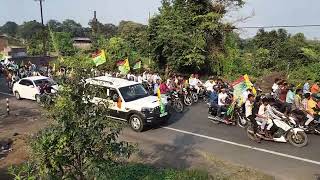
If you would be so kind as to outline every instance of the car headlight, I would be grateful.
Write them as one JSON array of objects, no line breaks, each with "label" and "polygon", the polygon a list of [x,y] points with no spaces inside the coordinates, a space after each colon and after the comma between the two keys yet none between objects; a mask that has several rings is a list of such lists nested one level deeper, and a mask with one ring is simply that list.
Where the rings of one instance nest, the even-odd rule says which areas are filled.
[{"label": "car headlight", "polygon": [[143,107],[141,110],[143,113],[153,113],[154,109],[154,108]]}]

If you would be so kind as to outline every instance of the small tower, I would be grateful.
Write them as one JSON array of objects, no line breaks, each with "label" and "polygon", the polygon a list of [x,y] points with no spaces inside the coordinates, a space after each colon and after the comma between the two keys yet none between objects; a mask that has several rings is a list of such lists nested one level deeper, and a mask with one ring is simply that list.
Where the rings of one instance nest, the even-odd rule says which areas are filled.
[{"label": "small tower", "polygon": [[95,34],[97,33],[98,29],[98,21],[96,15],[96,11],[94,11],[94,16],[92,20],[92,33]]}]

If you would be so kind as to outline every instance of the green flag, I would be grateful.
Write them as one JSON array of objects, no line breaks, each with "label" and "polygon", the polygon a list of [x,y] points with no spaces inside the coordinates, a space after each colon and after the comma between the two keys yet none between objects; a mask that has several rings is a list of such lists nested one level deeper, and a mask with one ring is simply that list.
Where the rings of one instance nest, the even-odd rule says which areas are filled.
[{"label": "green flag", "polygon": [[125,75],[128,74],[128,73],[130,70],[129,60],[127,58],[120,66],[119,64],[119,69],[120,73]]},{"label": "green flag", "polygon": [[100,51],[96,54],[93,55],[93,61],[96,66],[98,66],[104,64],[106,61],[106,57],[105,52],[106,51],[102,50]]},{"label": "green flag", "polygon": [[140,61],[136,62],[136,63],[133,68],[134,70],[139,69],[141,69],[141,61]]}]

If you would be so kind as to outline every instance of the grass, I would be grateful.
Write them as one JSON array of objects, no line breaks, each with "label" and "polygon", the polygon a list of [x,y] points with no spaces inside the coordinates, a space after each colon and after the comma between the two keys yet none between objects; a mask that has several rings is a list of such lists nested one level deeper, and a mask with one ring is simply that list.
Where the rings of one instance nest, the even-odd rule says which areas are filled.
[{"label": "grass", "polygon": [[103,177],[97,177],[97,179],[120,180],[208,180],[215,179],[207,172],[196,170],[185,170],[163,169],[159,169],[146,165],[142,164],[138,164],[130,163],[128,164],[124,164],[112,167],[108,169],[108,174]]}]

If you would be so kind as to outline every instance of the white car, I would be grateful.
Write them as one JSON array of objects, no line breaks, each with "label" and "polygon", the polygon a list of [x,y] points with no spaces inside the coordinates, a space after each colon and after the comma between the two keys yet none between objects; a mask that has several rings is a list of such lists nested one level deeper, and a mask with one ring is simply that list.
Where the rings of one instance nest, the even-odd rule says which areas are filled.
[{"label": "white car", "polygon": [[49,83],[49,84],[53,89],[57,89],[57,84],[50,78],[43,76],[33,76],[31,77],[23,78],[18,81],[19,82],[14,83],[13,88],[13,93],[18,100],[24,98],[22,99],[26,99],[35,100],[39,102],[40,100],[40,89],[39,87],[44,83]]},{"label": "white car", "polygon": [[109,118],[128,122],[133,130],[140,132],[149,124],[157,124],[168,120],[169,116],[166,99],[162,98],[163,107],[161,111],[159,99],[155,96],[150,96],[148,93],[140,83],[126,80],[124,79],[123,79],[104,76],[88,79],[87,78],[87,83],[103,93],[98,93],[93,97],[92,102],[96,104],[103,102],[107,102],[109,111]]}]

